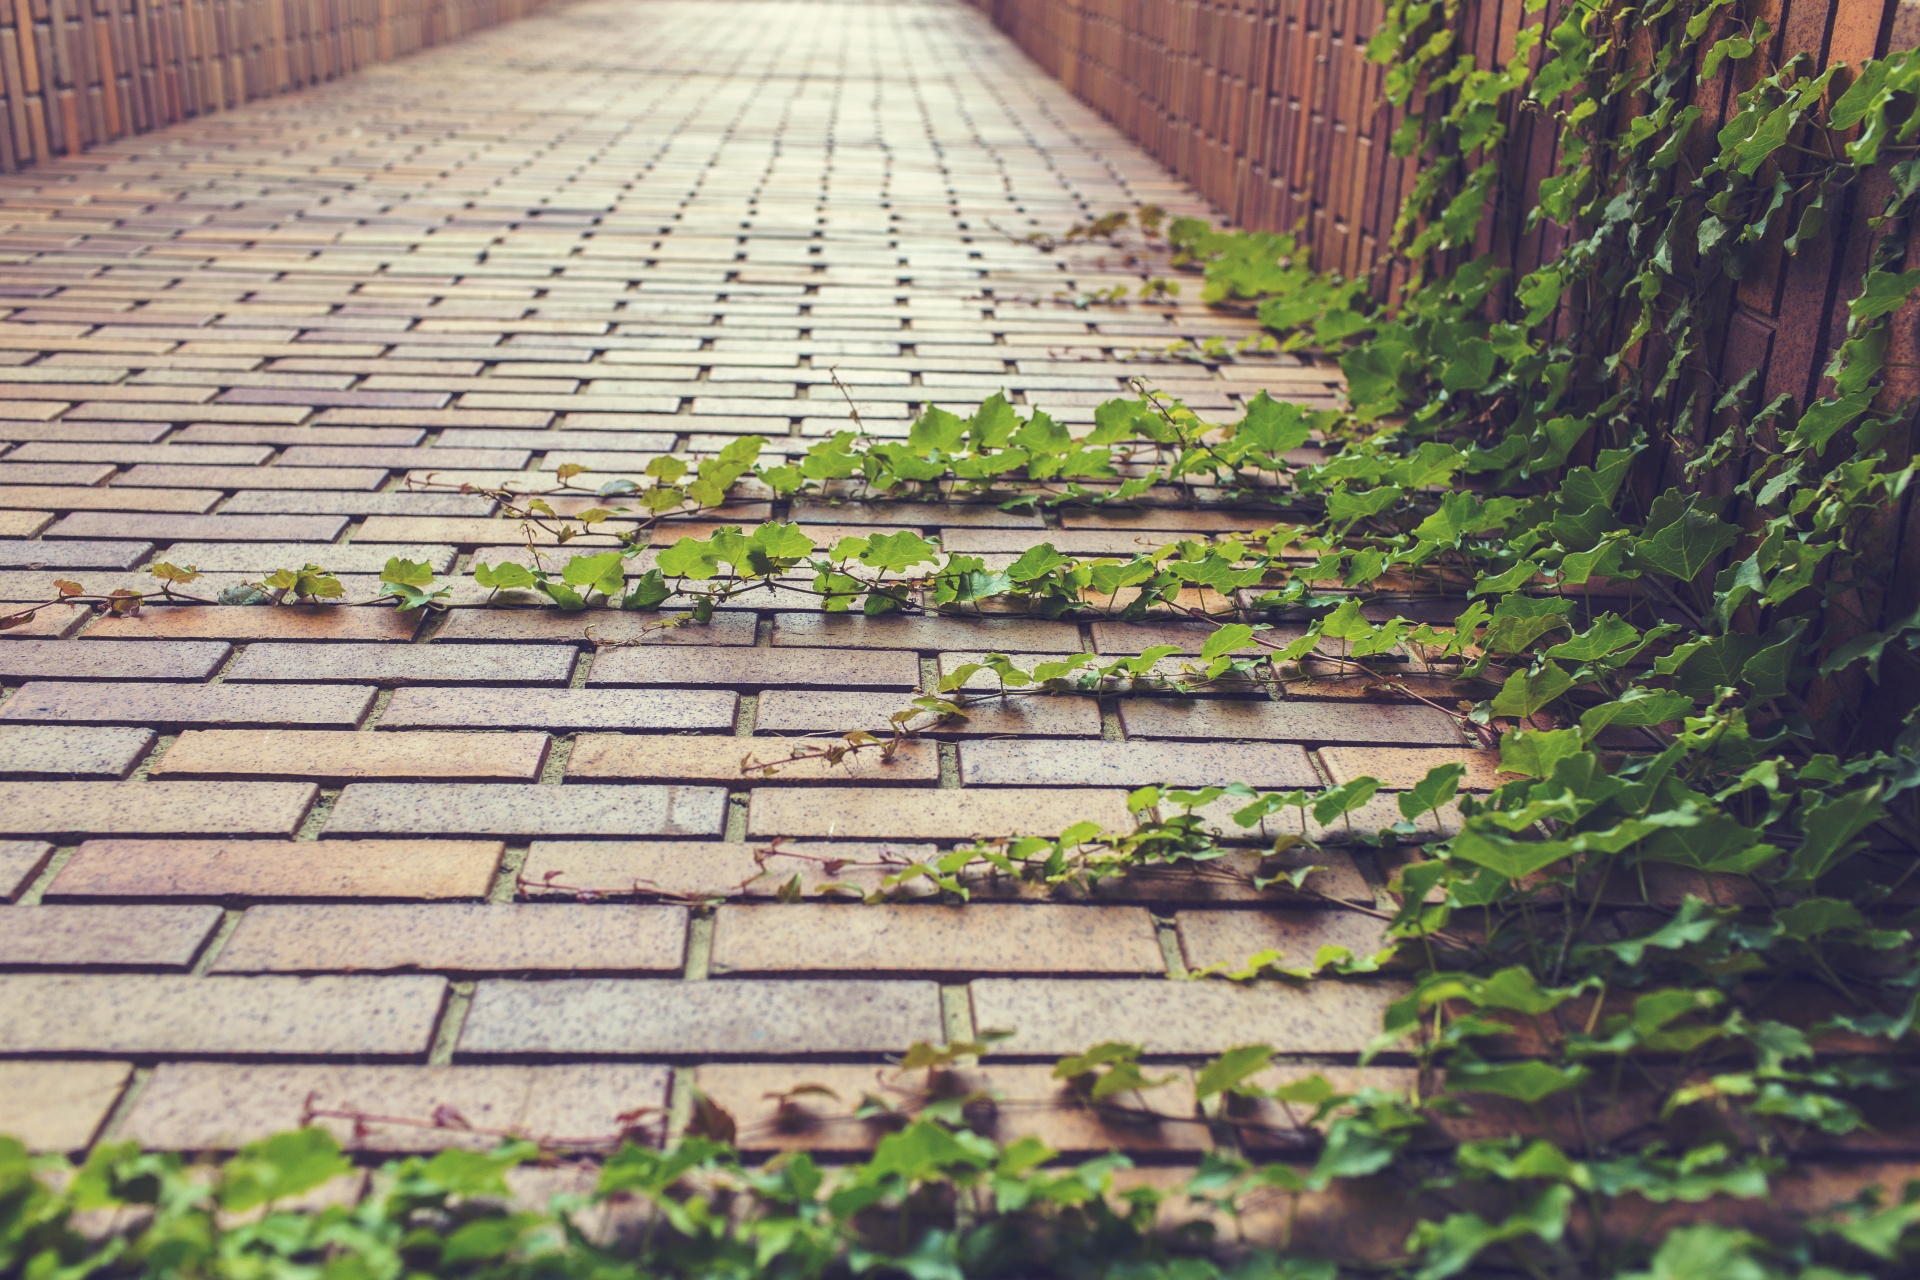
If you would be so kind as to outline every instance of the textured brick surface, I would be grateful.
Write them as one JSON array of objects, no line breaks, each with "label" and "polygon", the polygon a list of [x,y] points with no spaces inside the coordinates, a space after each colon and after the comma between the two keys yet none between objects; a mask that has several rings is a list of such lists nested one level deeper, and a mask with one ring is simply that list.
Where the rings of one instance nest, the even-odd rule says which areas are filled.
[{"label": "textured brick surface", "polygon": [[536,728],[552,730],[636,730],[733,729],[739,697],[729,690],[656,691],[616,689],[420,688],[397,689],[379,721],[381,729],[450,728]]},{"label": "textured brick surface", "polygon": [[1181,787],[1197,787],[1241,781],[1251,786],[1276,789],[1319,786],[1319,780],[1304,750],[1299,747],[1261,743],[1207,744],[1176,750],[1151,742],[984,741],[961,743],[958,754],[961,779],[968,786],[1120,786],[1130,788],[1155,783]]},{"label": "textured brick surface", "polygon": [[1378,1035],[1385,1006],[1402,992],[1393,983],[1325,980],[1294,986],[1265,982],[1245,986],[1218,982],[1182,983],[1164,980],[1108,981],[1088,979],[982,979],[969,984],[976,1026],[1015,1033],[1000,1047],[1007,1053],[1052,1056],[1078,1052],[1090,1045],[1113,1040],[1143,1045],[1148,1053],[1178,1054],[1217,1053],[1241,1044],[1267,1043],[1284,1053],[1357,1053]]},{"label": "textured brick surface", "polygon": [[734,784],[853,782],[857,783],[936,783],[940,777],[939,751],[933,743],[908,741],[886,757],[877,745],[847,754],[837,761],[819,753],[826,744],[810,739],[776,740],[705,736],[588,734],[578,737],[568,763],[568,777],[592,780],[661,781],[705,781]]},{"label": "textured brick surface", "polygon": [[108,906],[46,906],[13,908],[0,921],[0,967],[98,967],[185,970],[221,921],[220,908],[209,906]]},{"label": "textured brick surface", "polygon": [[263,905],[248,909],[212,966],[215,973],[406,971],[412,970],[493,972],[554,971],[676,972],[682,967],[687,913],[679,907],[604,905],[588,909],[541,905]]},{"label": "textured brick surface", "polygon": [[773,689],[875,689],[919,691],[920,667],[912,653],[710,648],[688,652],[642,648],[615,649],[597,658],[588,685],[727,687],[744,690]]},{"label": "textured brick surface", "polygon": [[133,728],[9,725],[0,727],[0,778],[63,777],[81,779],[124,779],[156,740],[152,730]]},{"label": "textured brick surface", "polygon": [[712,958],[713,973],[769,975],[785,972],[906,973],[924,974],[1053,973],[1158,974],[1165,970],[1151,917],[1141,908],[987,904],[960,907],[924,905],[798,904],[721,907],[715,917]]},{"label": "textured brick surface", "polygon": [[19,895],[42,870],[53,853],[53,845],[44,841],[22,840],[0,840],[0,902],[10,901]]},{"label": "textured brick surface", "polygon": [[945,840],[1055,834],[1079,821],[1096,821],[1109,830],[1124,831],[1133,828],[1123,792],[1014,789],[973,792],[944,790],[914,797],[914,804],[903,804],[898,793],[888,789],[835,788],[827,789],[758,787],[753,793],[749,813],[749,835],[854,839],[885,838]]},{"label": "textured brick surface", "polygon": [[377,783],[350,783],[335,806],[325,829],[326,836],[427,835],[545,836],[554,835],[646,836],[651,835],[719,835],[722,829],[726,792],[714,787],[585,785],[560,788],[499,784],[443,784],[427,787]]},{"label": "textured brick surface", "polygon": [[371,683],[384,686],[467,683],[493,686],[512,685],[552,686],[565,684],[578,651],[570,646],[523,646],[461,645],[403,646],[338,644],[263,643],[249,646],[228,669],[225,677],[232,682],[310,682]]},{"label": "textured brick surface", "polygon": [[11,681],[56,680],[200,681],[218,670],[232,649],[227,644],[209,641],[180,641],[157,643],[106,641],[78,644],[57,640],[24,640],[0,645],[0,679]]},{"label": "textured brick surface", "polygon": [[234,685],[100,685],[55,681],[37,681],[24,685],[0,705],[0,721],[173,726],[192,725],[228,725],[354,727],[374,704],[376,691],[368,687],[273,687]]},{"label": "textured brick surface", "polygon": [[86,639],[185,639],[242,642],[271,640],[294,641],[402,641],[411,639],[424,619],[419,611],[404,614],[395,610],[289,605],[277,607],[189,606],[149,607],[133,617],[103,617],[87,630]]},{"label": "textured brick surface", "polygon": [[0,835],[174,835],[291,836],[318,795],[318,787],[306,782],[186,782],[29,781],[0,783]]},{"label": "textured brick surface", "polygon": [[1132,698],[1121,701],[1120,720],[1129,736],[1164,739],[1233,739],[1323,743],[1362,743],[1456,745],[1462,738],[1451,717],[1427,707],[1393,707],[1336,702],[1270,702],[1230,699],[1164,699]]},{"label": "textured brick surface", "polygon": [[912,714],[905,724],[911,729],[936,737],[1097,737],[1102,730],[1098,703],[1091,697],[1072,694],[983,700],[966,705],[964,717],[945,717],[935,711],[915,712],[909,695],[776,689],[761,696],[756,724],[759,733],[834,733],[854,729],[876,732],[891,732],[893,715],[904,710]]},{"label": "textured brick surface", "polygon": [[72,1152],[86,1147],[97,1134],[133,1074],[131,1064],[106,1061],[0,1061],[0,1116],[5,1116],[7,1134],[23,1141],[31,1152]]},{"label": "textured brick surface", "polygon": [[477,899],[489,892],[505,850],[502,842],[442,840],[216,841],[102,839],[83,842],[49,885],[49,898],[212,898],[230,900],[268,898],[365,899]]},{"label": "textured brick surface", "polygon": [[852,843],[783,843],[777,847],[738,842],[672,841],[535,841],[520,872],[518,891],[528,897],[568,896],[708,899],[727,898],[773,898],[792,890],[806,896],[840,897],[877,891],[888,872],[934,856],[934,845],[886,842]]},{"label": "textured brick surface", "polygon": [[[295,730],[190,730],[182,733],[151,773],[152,777],[195,778],[311,779],[318,781],[436,779],[475,781],[528,782],[538,779],[550,740],[542,733],[491,733],[409,732],[374,734]],[[5,742],[5,730],[0,730],[0,750]]]}]

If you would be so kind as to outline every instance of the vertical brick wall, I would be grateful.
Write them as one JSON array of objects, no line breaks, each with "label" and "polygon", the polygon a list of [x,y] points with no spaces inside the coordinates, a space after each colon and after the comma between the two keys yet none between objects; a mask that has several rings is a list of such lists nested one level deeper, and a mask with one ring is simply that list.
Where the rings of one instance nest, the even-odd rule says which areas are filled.
[{"label": "vertical brick wall", "polygon": [[0,0],[0,171],[12,171],[103,142],[327,80],[524,16],[544,0]]}]

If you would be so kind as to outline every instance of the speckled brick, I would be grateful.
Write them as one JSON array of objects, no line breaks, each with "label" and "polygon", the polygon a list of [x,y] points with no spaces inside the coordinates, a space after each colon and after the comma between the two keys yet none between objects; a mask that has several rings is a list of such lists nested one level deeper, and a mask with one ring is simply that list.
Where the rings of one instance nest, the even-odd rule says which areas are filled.
[{"label": "speckled brick", "polygon": [[904,711],[912,713],[905,727],[933,737],[1098,737],[1101,732],[1100,708],[1094,697],[1072,694],[980,699],[963,704],[964,717],[944,717],[938,711],[917,711],[909,694],[791,690],[772,690],[760,696],[756,725],[757,733],[813,733],[842,734],[856,730],[878,733],[893,731],[892,715]]},{"label": "speckled brick", "polygon": [[83,842],[49,885],[49,900],[102,898],[325,899],[479,899],[489,893],[505,852],[503,842],[479,840],[332,840],[324,841],[99,839]]},{"label": "speckled brick", "polygon": [[84,643],[56,640],[23,640],[0,645],[0,679],[19,681],[32,680],[203,681],[219,670],[231,651],[229,644],[213,641],[170,641],[162,642],[104,641]]},{"label": "speckled brick", "polygon": [[15,907],[8,911],[0,928],[0,967],[102,967],[185,971],[221,921],[222,911],[216,906],[104,905]]},{"label": "speckled brick", "polygon": [[1358,1053],[1379,1034],[1386,1006],[1404,993],[1404,986],[1390,981],[1321,980],[1299,986],[1268,982],[1241,985],[1214,978],[1202,981],[1065,979],[981,979],[969,984],[975,1027],[1014,1033],[996,1048],[997,1053],[1051,1057],[1084,1051],[1087,1046],[1112,1041],[1141,1044],[1149,1054],[1216,1054],[1240,1045],[1265,1042],[1283,1053]]},{"label": "speckled brick", "polygon": [[87,1147],[98,1133],[134,1073],[131,1063],[106,1061],[0,1061],[0,1115],[7,1116],[6,1131],[34,1153],[73,1153]]},{"label": "speckled brick", "polygon": [[0,539],[0,568],[97,568],[128,569],[144,561],[153,546],[149,541],[130,541],[48,542],[38,540]]},{"label": "speckled brick", "polygon": [[684,962],[687,910],[674,906],[435,903],[376,905],[262,905],[248,909],[212,966],[217,973],[401,971],[484,972],[584,972],[679,973]]},{"label": "speckled brick", "polygon": [[1270,951],[1281,952],[1280,965],[1291,968],[1311,968],[1321,947],[1343,947],[1357,957],[1376,955],[1391,943],[1383,919],[1344,910],[1306,907],[1282,907],[1250,911],[1182,911],[1175,917],[1182,955],[1191,970],[1221,965],[1234,972],[1244,968],[1252,957]]},{"label": "speckled brick", "polygon": [[437,636],[437,641],[552,642],[590,643],[602,646],[630,645],[688,647],[753,645],[756,632],[756,618],[750,613],[718,613],[706,624],[678,623],[691,615],[673,612],[651,613],[595,608],[569,613],[550,608],[457,608],[451,611]]},{"label": "speckled brick", "polygon": [[204,782],[0,781],[0,836],[171,835],[292,836],[317,797],[318,787],[305,782]]},{"label": "speckled brick", "polygon": [[0,778],[124,779],[155,742],[154,731],[138,728],[8,725],[0,727]]},{"label": "speckled brick", "polygon": [[425,618],[423,609],[404,613],[392,608],[361,608],[333,605],[226,606],[212,605],[151,605],[132,617],[101,617],[86,633],[85,639],[201,639],[239,642],[274,641],[397,642],[411,640]]},{"label": "speckled brick", "polygon": [[374,704],[377,692],[369,687],[124,684],[102,685],[38,680],[24,685],[0,705],[0,721],[84,724],[149,724],[157,727],[242,725],[352,728]]},{"label": "speckled brick", "polygon": [[1160,974],[1166,970],[1152,918],[1142,908],[977,903],[958,906],[847,903],[722,906],[715,916],[711,964],[714,975],[812,973],[948,975],[997,974]]},{"label": "speckled brick", "polygon": [[567,683],[578,651],[571,646],[417,645],[260,643],[248,647],[225,673],[228,682],[315,682],[373,684],[384,686],[465,684],[535,686],[558,686]]},{"label": "speckled brick", "polygon": [[590,674],[588,685],[725,687],[746,690],[768,689],[881,690],[918,691],[921,682],[917,656],[904,652],[739,648],[676,650],[641,648],[616,648],[599,655]]},{"label": "speckled brick", "polygon": [[549,739],[544,733],[395,732],[370,735],[348,731],[270,730],[190,730],[180,734],[150,776],[173,778],[296,778],[327,782],[371,780],[440,780],[536,782],[547,755]]},{"label": "speckled brick", "polygon": [[197,515],[127,514],[105,511],[87,511],[68,515],[43,533],[44,538],[145,538],[169,541],[188,540],[215,542],[303,542],[331,543],[349,523],[344,515],[239,515],[219,514]]},{"label": "speckled brick", "polygon": [[945,649],[970,649],[1011,653],[1074,653],[1083,649],[1077,624],[1033,619],[984,620],[941,617],[864,617],[859,615],[782,613],[776,615],[772,639],[773,646],[820,647],[851,649],[902,649],[933,653]]},{"label": "speckled brick", "polygon": [[1320,781],[1303,748],[1268,743],[1202,744],[1170,750],[1163,744],[1148,742],[1084,741],[1080,742],[992,740],[960,744],[958,765],[964,786],[1115,786],[1133,788],[1154,783],[1186,788],[1219,785],[1237,781],[1256,787],[1277,789],[1320,786]]},{"label": "speckled brick", "polygon": [[590,785],[555,787],[502,784],[458,784],[415,785],[356,783],[346,787],[330,815],[324,834],[330,837],[395,835],[410,836],[591,836],[718,835],[724,826],[725,789],[710,787]]},{"label": "speckled brick", "polygon": [[755,788],[750,802],[748,835],[852,839],[888,838],[949,841],[1032,835],[1052,836],[1081,821],[1093,821],[1109,831],[1128,832],[1136,825],[1126,807],[1126,792],[1058,789],[940,790],[913,796],[913,804],[903,804],[898,791],[882,788]]},{"label": "speckled brick", "polygon": [[17,840],[0,840],[0,902],[10,902],[26,889],[45,867],[54,850],[54,845],[43,841]]},{"label": "speckled brick", "polygon": [[[1095,621],[1090,627],[1095,652],[1105,655],[1137,655],[1152,647],[1174,646],[1179,654],[1196,656],[1218,627],[1197,621],[1135,622]],[[1284,645],[1304,634],[1305,628],[1297,626],[1277,626],[1261,633],[1262,638]],[[1240,656],[1255,657],[1255,650],[1250,647]]]},{"label": "speckled brick", "polygon": [[1181,740],[1235,739],[1305,743],[1454,745],[1462,738],[1451,716],[1427,707],[1382,706],[1344,702],[1275,702],[1233,699],[1162,699],[1133,697],[1119,700],[1119,719],[1129,737]]},{"label": "speckled brick", "polygon": [[477,728],[538,728],[557,732],[571,730],[732,730],[737,719],[739,696],[730,690],[657,691],[617,689],[558,689],[446,688],[418,687],[397,690],[378,722],[382,730],[440,727]]},{"label": "speckled brick", "polygon": [[424,1056],[447,989],[443,978],[420,976],[374,977],[204,977],[133,974],[0,974],[0,1053],[190,1054],[271,1054],[291,1057],[346,1054],[389,1057]]},{"label": "speckled brick", "polygon": [[540,983],[486,979],[478,984],[456,1051],[463,1058],[561,1054],[618,1056],[685,1055],[785,1055],[901,1052],[917,1041],[943,1041],[938,985],[923,981],[696,981],[629,979],[563,979]]},{"label": "speckled brick", "polygon": [[869,745],[833,761],[818,753],[831,744],[816,739],[774,740],[724,736],[589,734],[577,739],[567,765],[568,778],[637,781],[702,781],[726,784],[792,784],[840,782],[872,784],[936,783],[941,775],[936,744],[910,741],[899,745],[889,757],[879,745]]},{"label": "speckled brick", "polygon": [[[519,876],[518,892],[525,897],[742,898],[773,898],[791,890],[807,897],[844,897],[880,891],[884,877],[913,862],[931,860],[937,849],[931,844],[893,843],[782,843],[777,846],[738,842],[670,841],[535,841]],[[925,882],[904,891],[918,893]]]}]

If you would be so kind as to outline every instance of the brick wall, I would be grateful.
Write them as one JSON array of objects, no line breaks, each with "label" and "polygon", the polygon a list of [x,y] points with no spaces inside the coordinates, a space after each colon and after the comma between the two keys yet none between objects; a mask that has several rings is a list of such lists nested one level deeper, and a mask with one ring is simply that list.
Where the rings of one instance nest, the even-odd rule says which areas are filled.
[{"label": "brick wall", "polygon": [[0,0],[0,172],[79,152],[99,143],[328,80],[376,62],[388,61],[527,14],[542,0]]}]

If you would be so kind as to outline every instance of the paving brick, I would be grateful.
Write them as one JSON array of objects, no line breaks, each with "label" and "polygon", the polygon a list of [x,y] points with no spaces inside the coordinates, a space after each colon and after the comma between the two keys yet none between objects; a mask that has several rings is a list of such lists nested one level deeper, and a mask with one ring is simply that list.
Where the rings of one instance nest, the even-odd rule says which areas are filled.
[{"label": "paving brick", "polygon": [[1515,777],[1499,773],[1498,752],[1461,749],[1440,750],[1373,748],[1328,745],[1316,753],[1335,782],[1344,782],[1361,775],[1379,778],[1384,788],[1405,790],[1417,785],[1432,768],[1451,763],[1462,764],[1467,771],[1460,784],[1462,790],[1487,791]]},{"label": "paving brick", "polygon": [[[1100,654],[1133,655],[1144,653],[1148,647],[1175,646],[1181,655],[1198,655],[1206,640],[1218,629],[1208,624],[1188,622],[1125,622],[1095,621],[1090,628],[1095,650]],[[1281,625],[1260,634],[1264,638],[1283,645],[1306,633],[1302,627]],[[1250,649],[1245,656],[1253,656]]]},{"label": "paving brick", "polygon": [[896,528],[990,528],[1039,530],[1045,523],[1038,514],[1000,510],[996,505],[928,504],[898,502],[816,501],[798,499],[794,502],[790,519],[801,524],[875,525]]},{"label": "paving brick", "polygon": [[46,722],[151,725],[161,728],[187,725],[340,728],[353,728],[374,704],[377,691],[367,686],[318,687],[314,686],[274,687],[235,685],[95,684],[37,680],[23,685],[0,705],[0,722]]},{"label": "paving brick", "polygon": [[1080,741],[994,741],[964,742],[959,749],[959,765],[963,786],[1116,786],[1132,788],[1154,783],[1183,788],[1219,785],[1237,781],[1259,788],[1319,787],[1320,779],[1302,748],[1268,743],[1201,744],[1176,750],[1151,742]]},{"label": "paving brick", "polygon": [[16,463],[0,461],[0,484],[80,485],[91,486],[114,474],[115,466],[105,463],[45,463],[23,462]]},{"label": "paving brick", "polygon": [[[10,539],[0,542],[0,568],[103,568],[126,569],[141,563],[152,549],[152,543],[140,541],[54,542]],[[134,517],[138,519],[150,519],[154,517]]]},{"label": "paving brick", "polygon": [[445,573],[457,556],[454,548],[446,546],[388,544],[179,542],[168,547],[162,557],[177,564],[194,566],[204,571],[236,571],[257,575],[283,568],[298,568],[311,562],[335,574],[380,573],[389,558],[396,557],[426,564],[437,573]]},{"label": "paving brick", "polygon": [[0,1052],[12,1054],[270,1054],[287,1057],[352,1054],[373,1057],[420,1057],[426,1053],[447,987],[440,977],[202,977],[138,974],[0,974]]},{"label": "paving brick", "polygon": [[435,904],[265,905],[248,908],[212,966],[214,973],[425,971],[508,973],[524,971],[678,973],[683,966],[688,911],[675,905]]},{"label": "paving brick", "polygon": [[467,684],[529,686],[560,686],[566,683],[578,652],[571,646],[516,646],[441,644],[422,646],[394,646],[375,644],[260,643],[248,646],[227,671],[225,678],[232,683],[278,682],[370,683],[382,686]]},{"label": "paving brick", "polygon": [[781,843],[775,846],[733,842],[661,841],[535,841],[520,874],[518,892],[525,897],[617,897],[691,899],[778,897],[790,885],[804,896],[836,896],[879,891],[884,876],[911,863],[930,859],[937,852],[932,844],[878,843]]},{"label": "paving brick", "polygon": [[1094,511],[1062,513],[1061,525],[1069,530],[1147,530],[1186,533],[1216,534],[1269,528],[1284,517],[1274,509],[1241,511],[1175,509],[1150,507],[1131,509],[1104,507]]},{"label": "paving brick", "polygon": [[713,975],[803,973],[951,975],[994,974],[1160,974],[1166,971],[1153,920],[1144,908],[975,903],[960,907],[928,904],[785,904],[721,906],[715,917],[711,963]]},{"label": "paving brick", "polygon": [[101,509],[115,511],[138,511],[199,513],[211,510],[223,495],[217,490],[155,489],[139,490],[45,486],[0,486],[0,507],[36,511],[71,511]]},{"label": "paving brick", "polygon": [[894,651],[787,650],[750,648],[675,650],[641,648],[615,649],[599,655],[589,676],[588,685],[728,687],[738,689],[889,689],[918,691],[920,684],[919,662],[912,653]]},{"label": "paving brick", "polygon": [[631,979],[566,979],[535,983],[487,979],[479,983],[459,1038],[458,1058],[567,1054],[616,1056],[707,1055],[746,1056],[901,1052],[915,1042],[944,1040],[937,983],[919,981],[674,981]]},{"label": "paving brick", "polygon": [[[905,727],[925,735],[944,738],[1023,736],[1055,738],[1096,737],[1101,733],[1100,708],[1095,698],[1074,694],[981,699],[964,705],[965,718],[944,718],[937,711],[916,711]],[[756,733],[844,733],[858,729],[876,733],[891,731],[893,714],[913,710],[910,695],[855,692],[772,690],[760,696]]]},{"label": "paving brick", "polygon": [[[140,487],[272,491],[275,500],[254,513],[275,514],[302,511],[293,493],[305,490],[369,491],[384,483],[387,473],[384,468],[307,468],[276,466],[247,466],[225,467],[181,465],[162,463],[141,463],[116,476],[112,483],[118,487]],[[252,506],[236,506],[231,500],[223,506],[223,511],[253,511]]]},{"label": "paving brick", "polygon": [[[558,545],[558,535],[525,525],[519,519],[413,515],[373,515],[366,520],[355,537],[369,542],[431,542],[470,546],[521,546],[530,540],[536,545]],[[633,521],[615,519],[595,525],[588,536],[568,541],[569,553],[583,549],[603,549],[617,544],[617,534],[630,532],[638,527]]]},{"label": "paving brick", "polygon": [[586,836],[719,835],[724,824],[725,790],[711,787],[588,785],[553,787],[505,784],[442,784],[427,786],[375,783],[349,784],[334,807],[323,834],[329,837],[398,835],[409,836]]},{"label": "paving brick", "polygon": [[944,549],[951,554],[1021,553],[1043,541],[1065,555],[1085,557],[1129,557],[1150,552],[1181,537],[1176,533],[1050,529],[1039,535],[1029,530],[958,527],[947,529],[942,540]]},{"label": "paving brick", "polygon": [[0,841],[0,902],[10,902],[24,892],[45,867],[54,850],[52,844],[42,841],[18,840]]},{"label": "paving brick", "polygon": [[1088,1046],[1113,1040],[1142,1045],[1148,1054],[1216,1054],[1240,1045],[1264,1042],[1282,1053],[1357,1054],[1379,1034],[1387,1005],[1404,994],[1404,987],[1388,980],[1348,981],[1325,979],[1297,986],[1263,981],[1244,985],[1218,980],[989,979],[969,984],[976,1029],[1006,1030],[1014,1033],[996,1048],[997,1053],[1051,1057],[1083,1051]]},{"label": "paving brick", "polygon": [[407,514],[484,515],[493,512],[495,500],[480,494],[462,494],[455,492],[422,492],[313,489],[302,491],[263,486],[242,488],[222,503],[221,513],[304,513],[356,515]]},{"label": "paving brick", "polygon": [[[267,446],[115,443],[74,443],[40,440],[22,444],[7,455],[10,461],[79,462],[126,464],[145,462],[209,465],[253,465],[266,462],[274,451]],[[162,413],[181,415],[155,417],[154,421],[185,421],[193,412],[183,405],[163,408]]]},{"label": "paving brick", "polygon": [[33,1153],[75,1153],[90,1145],[119,1099],[134,1071],[131,1063],[104,1061],[0,1061],[0,1115],[8,1116],[6,1129]]},{"label": "paving brick", "polygon": [[[375,467],[392,470],[412,468],[434,469],[475,468],[522,469],[530,458],[529,451],[517,449],[444,448],[421,446],[293,445],[287,448],[276,461],[276,465],[307,467]],[[423,417],[417,413],[409,413],[408,417]]]},{"label": "paving brick", "polygon": [[318,795],[316,786],[298,782],[204,782],[0,781],[0,836],[166,835],[291,836]]},{"label": "paving brick", "polygon": [[965,649],[1011,653],[1074,653],[1083,650],[1076,624],[1028,619],[1006,620],[981,620],[941,617],[866,617],[846,615],[784,613],[776,615],[772,639],[773,646],[820,647],[851,649],[907,649],[930,653],[945,649]]},{"label": "paving brick", "polygon": [[646,613],[594,608],[576,612],[562,612],[554,609],[460,608],[451,610],[436,639],[443,641],[555,642],[585,642],[603,646],[750,646],[755,642],[756,620],[751,613],[716,613],[708,624],[694,624],[680,621],[691,616],[683,613]]},{"label": "paving brick", "polygon": [[1451,717],[1427,707],[1382,706],[1344,702],[1273,702],[1226,699],[1162,699],[1134,697],[1119,699],[1119,720],[1129,737],[1179,740],[1236,739],[1307,743],[1378,743],[1435,745],[1460,743],[1460,733]]},{"label": "paving brick", "polygon": [[144,728],[79,728],[68,726],[0,725],[0,778],[56,777],[121,779],[127,776],[156,740],[154,732]]},{"label": "paving brick", "polygon": [[[0,632],[0,642],[26,639],[59,639],[71,637],[95,616],[90,606],[74,604],[53,604],[42,606],[29,615],[26,620]],[[0,609],[0,614],[8,613],[12,610]]]},{"label": "paving brick", "polygon": [[87,511],[65,516],[42,535],[46,538],[126,538],[140,536],[163,540],[192,539],[263,542],[307,541],[328,543],[338,536],[348,523],[346,516],[318,515],[172,515]]},{"label": "paving brick", "polygon": [[1280,963],[1291,968],[1311,967],[1321,947],[1343,947],[1356,956],[1372,956],[1391,944],[1384,922],[1377,917],[1332,909],[1277,908],[1251,911],[1181,911],[1175,919],[1182,954],[1190,970],[1224,965],[1228,971],[1241,971],[1254,956],[1273,950],[1281,953]]},{"label": "paving brick", "polygon": [[232,648],[221,642],[177,641],[159,643],[112,641],[83,644],[57,640],[24,640],[0,646],[0,679],[17,680],[52,679],[78,679],[108,681],[202,681],[219,670]]},{"label": "paving brick", "polygon": [[236,730],[189,730],[181,734],[151,773],[156,778],[289,778],[331,782],[381,780],[531,782],[538,780],[551,740],[543,733],[400,732],[373,734],[320,730],[244,729]]},{"label": "paving brick", "polygon": [[49,899],[129,898],[292,899],[478,899],[488,894],[503,856],[504,846],[500,841],[416,840],[321,841],[177,840],[101,839],[83,842],[49,885]]},{"label": "paving brick", "polygon": [[1092,821],[1111,831],[1131,831],[1135,824],[1125,805],[1126,792],[1040,789],[946,790],[914,794],[912,805],[902,805],[899,792],[884,788],[755,788],[749,805],[749,836],[844,839],[911,839],[949,841],[1032,835],[1053,836],[1077,822]]},{"label": "paving brick", "polygon": [[38,511],[20,511],[0,510],[0,537],[15,538],[26,538],[31,537],[49,524],[54,517]]},{"label": "paving brick", "polygon": [[415,687],[398,689],[379,720],[381,730],[425,728],[533,728],[559,732],[574,730],[733,730],[737,715],[738,695],[728,690],[653,691],[614,689],[531,689]]},{"label": "paving brick", "polygon": [[183,971],[190,966],[200,949],[219,925],[223,914],[217,906],[79,905],[10,908],[0,931],[0,967],[129,968]]},{"label": "paving brick", "polygon": [[[550,1150],[657,1125],[672,1080],[669,1068],[640,1064],[401,1066],[281,1065],[173,1062],[160,1065],[127,1116],[120,1134],[150,1150],[229,1151],[309,1122],[330,1131],[346,1150],[385,1154],[428,1152],[449,1148],[491,1149],[503,1132],[526,1138]],[[436,1117],[459,1116],[459,1123],[436,1123]]]},{"label": "paving brick", "polygon": [[216,639],[242,643],[262,640],[366,642],[410,640],[419,629],[424,611],[401,612],[391,608],[360,608],[336,605],[282,605],[275,606],[153,605],[132,616],[100,618],[87,632],[85,639]]},{"label": "paving brick", "polygon": [[703,781],[735,785],[748,781],[755,785],[845,782],[873,784],[937,783],[941,774],[937,746],[921,742],[905,742],[888,758],[878,746],[856,751],[835,763],[816,754],[827,745],[816,740],[773,741],[724,736],[588,734],[577,739],[567,767],[567,778],[636,781]]}]

